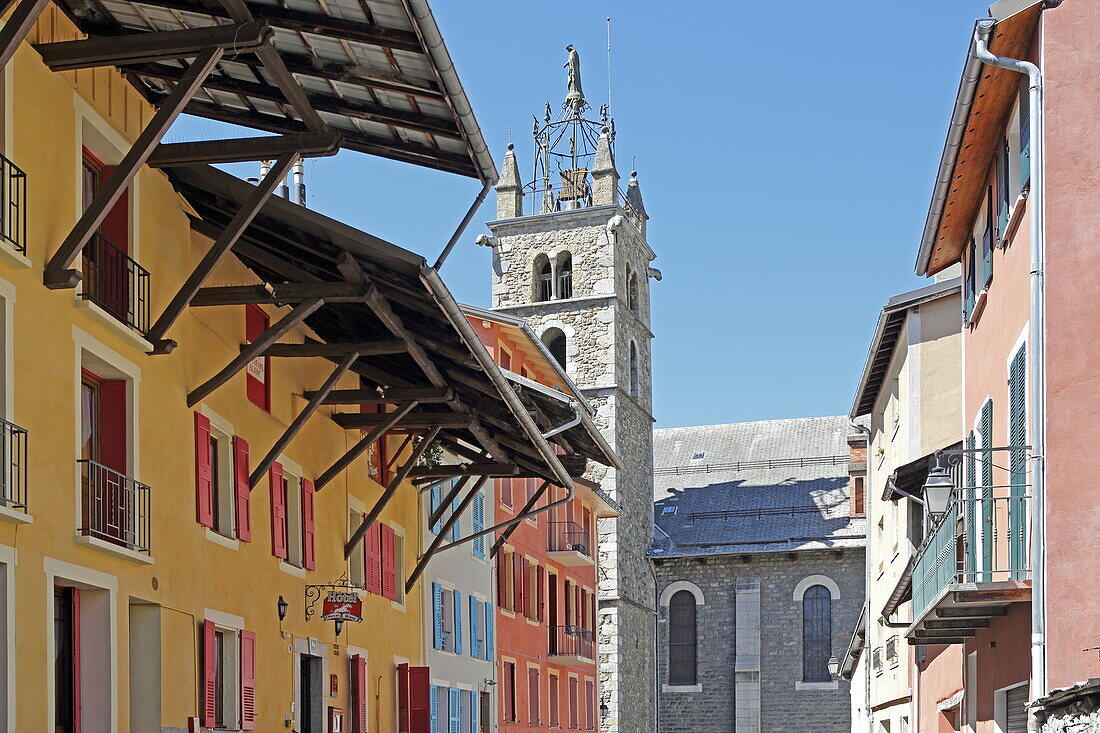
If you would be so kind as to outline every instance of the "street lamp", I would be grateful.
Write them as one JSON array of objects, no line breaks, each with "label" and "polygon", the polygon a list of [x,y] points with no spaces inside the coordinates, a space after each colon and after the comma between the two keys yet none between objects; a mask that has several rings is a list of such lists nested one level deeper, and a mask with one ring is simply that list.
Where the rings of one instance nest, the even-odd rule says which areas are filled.
[{"label": "street lamp", "polygon": [[830,676],[836,677],[838,674],[840,666],[839,660],[834,656],[833,656],[828,659],[827,666]]},{"label": "street lamp", "polygon": [[933,515],[943,515],[947,510],[954,487],[954,481],[946,469],[938,465],[929,472],[923,487],[926,507],[929,513]]},{"label": "street lamp", "polygon": [[344,622],[343,619],[338,618],[334,620],[335,628],[335,634],[338,638],[342,631],[343,626]]},{"label": "street lamp", "polygon": [[285,620],[288,610],[288,604],[282,596],[280,595],[277,602],[278,616],[280,621]]}]

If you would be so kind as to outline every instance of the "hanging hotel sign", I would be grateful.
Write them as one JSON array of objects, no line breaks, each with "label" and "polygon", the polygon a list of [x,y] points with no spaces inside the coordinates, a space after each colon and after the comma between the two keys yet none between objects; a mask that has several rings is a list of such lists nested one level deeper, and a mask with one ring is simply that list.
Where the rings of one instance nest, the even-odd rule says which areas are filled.
[{"label": "hanging hotel sign", "polygon": [[362,622],[362,600],[354,589],[341,589],[333,588],[328,590],[322,604],[322,621],[336,620]]}]

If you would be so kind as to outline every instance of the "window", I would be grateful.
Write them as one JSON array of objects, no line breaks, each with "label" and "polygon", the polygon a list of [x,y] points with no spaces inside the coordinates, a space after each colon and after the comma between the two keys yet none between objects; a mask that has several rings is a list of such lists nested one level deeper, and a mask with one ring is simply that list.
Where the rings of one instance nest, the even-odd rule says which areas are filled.
[{"label": "window", "polygon": [[433,648],[458,654],[463,654],[462,604],[460,592],[443,586],[438,583],[433,583],[432,587],[433,597],[433,620],[434,624],[433,643]]},{"label": "window", "polygon": [[[1027,487],[1027,462],[1026,449],[1015,448],[1010,451],[1009,460],[1010,499],[1008,512],[1009,534],[1009,554],[1010,580],[1025,580],[1028,564],[1027,547],[1028,517],[1026,501]],[[1022,446],[1027,444],[1026,372],[1026,344],[1020,346],[1009,366],[1008,390],[1009,394],[1009,445]]]},{"label": "window", "polygon": [[993,186],[986,188],[986,201],[983,234],[982,239],[982,267],[983,279],[980,281],[983,289],[988,287],[993,277],[994,222],[994,199]]},{"label": "window", "polygon": [[549,725],[552,729],[560,727],[559,714],[560,703],[559,696],[559,677],[551,672],[549,676]]},{"label": "window", "polygon": [[498,601],[502,609],[510,612],[515,609],[514,600],[514,585],[513,568],[514,554],[508,550],[502,550],[497,556]]},{"label": "window", "polygon": [[505,721],[510,722],[516,722],[515,668],[515,662],[503,662],[503,687],[502,691],[503,697],[503,716]]},{"label": "window", "polygon": [[1002,140],[996,164],[997,168],[996,186],[997,190],[997,239],[1002,242],[1005,240],[1010,208],[1012,204],[1012,193],[1010,189],[1010,150],[1009,141],[1006,136]]},{"label": "window", "polygon": [[570,677],[568,683],[569,707],[569,728],[575,730],[579,728],[578,691],[578,680],[574,677]]},{"label": "window", "polygon": [[[128,190],[124,190],[115,204],[111,207],[101,225],[82,250],[83,269],[82,296],[98,305],[115,317],[126,323],[133,323],[132,313],[133,301],[138,294],[130,286],[129,257],[129,213]],[[84,147],[82,158],[82,206],[87,209],[104,183],[114,171],[115,167],[106,165]]]},{"label": "window", "polygon": [[976,301],[976,293],[975,289],[976,277],[976,257],[975,259],[976,247],[975,241],[972,237],[963,258],[965,269],[964,287],[963,308],[963,319],[964,325],[969,323]]},{"label": "window", "polygon": [[137,518],[139,485],[127,476],[128,452],[127,381],[123,379],[107,379],[85,368],[82,372],[80,392],[81,470],[81,533],[135,549],[144,544]]},{"label": "window", "polygon": [[398,603],[404,603],[403,569],[404,565],[404,538],[392,527],[382,522],[374,521],[364,534],[365,580],[365,588],[368,592],[380,595]]},{"label": "window", "polygon": [[226,537],[236,537],[244,541],[251,541],[248,443],[238,436],[233,435],[228,425],[219,420],[212,420],[207,414],[195,413],[196,454],[196,493],[197,519],[199,523]]},{"label": "window", "polygon": [[627,284],[627,294],[628,308],[637,315],[639,308],[639,295],[637,275],[632,268],[628,267]]},{"label": "window", "polygon": [[202,678],[200,688],[202,692],[202,723],[203,727],[249,730],[255,730],[256,713],[255,656],[256,635],[252,632],[227,627],[206,618],[202,624]]},{"label": "window", "polygon": [[510,352],[501,346],[498,346],[499,354],[499,363],[502,369],[510,371],[512,370],[512,357]]},{"label": "window", "polygon": [[271,508],[272,553],[293,566],[311,570],[315,568],[314,551],[314,488],[312,482],[293,475],[276,461],[269,472]]},{"label": "window", "polygon": [[[248,399],[255,405],[264,410],[270,412],[270,357],[260,356],[250,361],[246,369],[246,390]],[[246,322],[246,341],[251,342],[261,336],[270,327],[270,318],[263,309],[255,305],[247,305],[245,310]]]},{"label": "window", "polygon": [[640,381],[638,355],[636,344],[632,342],[630,346],[629,366],[630,372],[629,376],[630,382],[630,396],[636,398],[639,396],[640,388]]},{"label": "window", "polygon": [[528,709],[529,723],[532,725],[539,725],[540,721],[540,690],[539,669],[536,667],[528,667]]},{"label": "window", "polygon": [[572,274],[572,261],[570,252],[564,252],[558,255],[557,280],[557,299],[568,299],[573,297]]},{"label": "window", "polygon": [[697,685],[696,657],[697,635],[696,598],[689,590],[679,590],[671,598],[669,604],[669,685]]},{"label": "window", "polygon": [[76,631],[79,627],[80,591],[74,588],[56,587],[54,593],[54,708],[55,732],[60,733],[75,733],[81,728],[77,719],[80,707],[79,635]]},{"label": "window", "polygon": [[539,302],[548,301],[552,299],[553,295],[553,278],[551,262],[546,255],[540,255],[535,259],[534,266],[534,299]]},{"label": "window", "polygon": [[595,718],[595,694],[594,681],[590,680],[586,680],[585,685],[585,695],[586,727],[587,730],[595,730],[596,725]]},{"label": "window", "polygon": [[512,507],[513,503],[513,480],[506,478],[497,480],[497,486],[499,490],[500,500],[501,504],[507,507]]},{"label": "window", "polygon": [[865,503],[865,494],[864,477],[857,476],[853,478],[852,493],[851,499],[852,515],[856,517],[864,517],[866,512]]},{"label": "window", "polygon": [[563,330],[553,327],[546,330],[542,335],[542,340],[552,356],[564,370],[566,367],[566,337]]},{"label": "window", "polygon": [[1019,161],[1021,186],[1028,184],[1030,180],[1030,101],[1028,85],[1024,82],[1021,86],[1019,101],[1019,120],[1020,154]]},{"label": "window", "polygon": [[804,682],[831,682],[831,677],[827,667],[831,652],[831,595],[828,589],[821,585],[814,585],[806,590],[803,596],[803,673],[802,678]]},{"label": "window", "polygon": [[[479,491],[475,496],[473,506],[472,530],[475,535],[485,529],[485,507],[484,494]],[[479,536],[474,539],[472,543],[472,552],[474,556],[480,559],[485,559],[486,555],[485,548],[485,536]]]}]

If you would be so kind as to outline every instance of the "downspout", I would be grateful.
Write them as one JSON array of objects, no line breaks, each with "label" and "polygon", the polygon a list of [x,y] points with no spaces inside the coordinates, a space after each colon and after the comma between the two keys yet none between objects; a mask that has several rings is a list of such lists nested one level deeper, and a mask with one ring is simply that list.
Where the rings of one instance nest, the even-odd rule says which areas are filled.
[{"label": "downspout", "polygon": [[[871,642],[871,622],[870,591],[871,587],[870,566],[868,559],[870,547],[870,532],[868,532],[868,546],[865,552],[865,588],[864,617],[868,619],[866,632],[864,662],[864,712],[868,733],[874,733],[873,716],[871,709],[871,656],[873,652]],[[868,458],[868,466],[870,466],[871,429],[856,422],[854,418],[850,418],[849,423],[851,427],[864,435]],[[872,496],[869,486],[865,486],[866,497]]]},{"label": "downspout", "polygon": [[470,206],[467,212],[455,230],[447,244],[440,254],[433,267],[437,272],[442,266],[462,236],[474,216],[484,201],[491,186],[490,182],[486,181]]},{"label": "downspout", "polygon": [[[1027,75],[1029,87],[1030,125],[1030,193],[1029,197],[1031,246],[1030,253],[1030,299],[1028,392],[1031,414],[1029,442],[1031,447],[1033,504],[1031,520],[1032,542],[1031,558],[1032,572],[1032,590],[1031,699],[1046,695],[1045,586],[1045,419],[1045,300],[1044,296],[1045,238],[1045,191],[1043,81],[1041,69],[1032,62],[996,56],[989,51],[988,42],[996,23],[991,18],[978,21],[975,33],[975,56],[986,64]],[[1038,730],[1038,722],[1033,714],[1028,721],[1028,730]]]},{"label": "downspout", "polygon": [[570,401],[569,406],[574,412],[574,417],[565,423],[542,434],[544,439],[548,439],[556,435],[572,428],[581,423],[582,419],[582,409],[581,404],[577,401]]}]

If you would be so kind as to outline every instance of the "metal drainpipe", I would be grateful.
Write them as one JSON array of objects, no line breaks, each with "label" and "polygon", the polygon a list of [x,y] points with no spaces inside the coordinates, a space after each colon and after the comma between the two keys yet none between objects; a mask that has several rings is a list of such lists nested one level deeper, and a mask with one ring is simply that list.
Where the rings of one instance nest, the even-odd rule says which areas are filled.
[{"label": "metal drainpipe", "polygon": [[[1030,321],[1029,326],[1030,362],[1028,372],[1028,399],[1031,411],[1030,438],[1032,469],[1032,593],[1031,698],[1036,698],[1046,693],[1045,590],[1045,421],[1045,300],[1044,296],[1045,238],[1045,193],[1043,79],[1041,69],[1032,62],[996,56],[988,50],[988,40],[996,24],[993,19],[978,20],[975,35],[975,56],[986,64],[1027,75],[1029,84],[1030,128],[1030,192],[1029,196],[1031,245],[1030,254]],[[1029,730],[1038,730],[1038,724],[1033,714],[1028,723]]]},{"label": "metal drainpipe", "polygon": [[[871,656],[873,652],[871,641],[872,631],[870,597],[871,584],[870,571],[870,565],[868,558],[871,542],[871,532],[868,528],[867,537],[867,550],[865,550],[865,616],[867,623],[864,652],[864,710],[868,733],[874,733],[873,718],[871,707]],[[868,467],[870,464],[871,431],[868,427],[856,423],[854,419],[849,419],[850,426],[864,435],[866,444]],[[866,496],[871,496],[870,487],[865,484]],[[865,507],[869,505],[869,501],[865,500]]]}]

